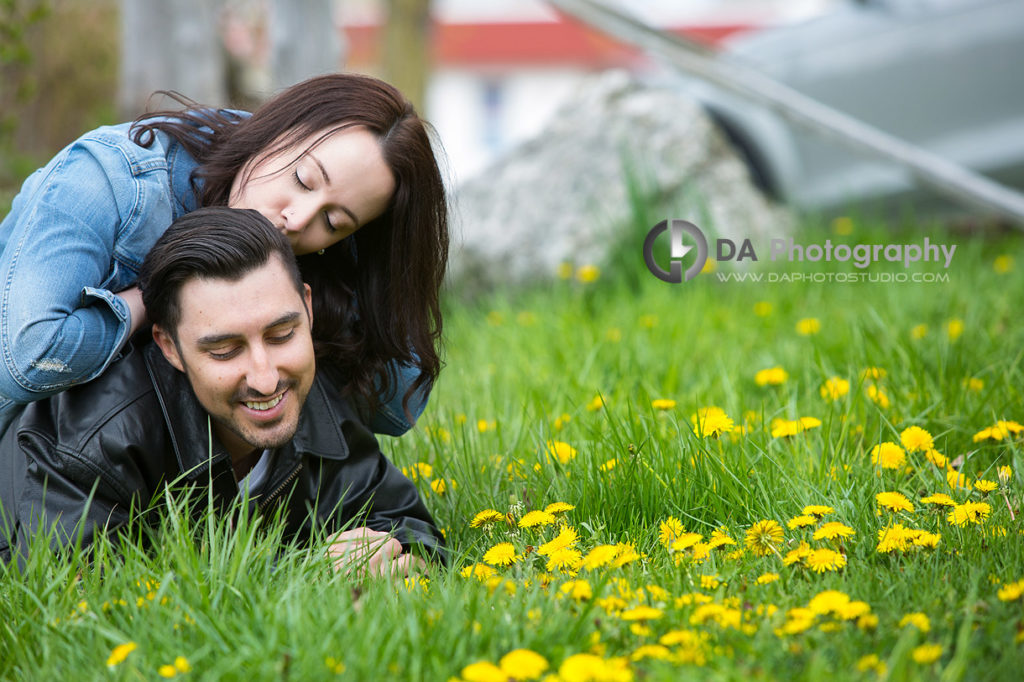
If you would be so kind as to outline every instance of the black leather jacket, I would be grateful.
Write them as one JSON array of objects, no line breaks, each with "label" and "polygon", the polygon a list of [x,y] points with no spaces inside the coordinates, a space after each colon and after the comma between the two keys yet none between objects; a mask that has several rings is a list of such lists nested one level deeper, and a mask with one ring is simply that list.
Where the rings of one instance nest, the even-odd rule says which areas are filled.
[{"label": "black leather jacket", "polygon": [[[73,542],[81,524],[85,545],[99,532],[127,523],[132,509],[144,509],[169,484],[212,486],[215,501],[223,509],[239,495],[228,453],[210,433],[208,416],[195,397],[185,376],[168,363],[154,343],[130,349],[98,379],[27,406],[0,440],[0,560],[21,552],[41,524],[56,524],[55,546]],[[380,452],[377,441],[353,408],[319,372],[307,397],[293,441],[278,450],[262,496],[251,501],[260,511],[285,505],[286,536],[306,540],[315,526],[328,532],[363,525],[378,531],[392,531],[406,548],[415,543],[444,562],[444,542],[414,485]],[[95,486],[85,518],[82,513]]]}]

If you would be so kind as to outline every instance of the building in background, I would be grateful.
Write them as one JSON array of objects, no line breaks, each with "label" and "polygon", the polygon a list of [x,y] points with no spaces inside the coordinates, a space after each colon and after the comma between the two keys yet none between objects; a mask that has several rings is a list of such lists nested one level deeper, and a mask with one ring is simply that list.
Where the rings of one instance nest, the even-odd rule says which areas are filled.
[{"label": "building in background", "polygon": [[[445,147],[452,177],[456,183],[484,170],[502,152],[537,133],[551,115],[589,74],[613,67],[642,72],[652,67],[642,55],[560,14],[540,0],[437,0],[433,3],[432,72],[426,95],[425,116],[433,123]],[[836,0],[649,0],[627,4],[629,10],[650,24],[712,44],[731,35],[765,25],[794,21],[817,13]],[[380,0],[345,0],[338,5],[338,19],[347,47],[346,70],[379,74],[382,26],[387,16]]]}]

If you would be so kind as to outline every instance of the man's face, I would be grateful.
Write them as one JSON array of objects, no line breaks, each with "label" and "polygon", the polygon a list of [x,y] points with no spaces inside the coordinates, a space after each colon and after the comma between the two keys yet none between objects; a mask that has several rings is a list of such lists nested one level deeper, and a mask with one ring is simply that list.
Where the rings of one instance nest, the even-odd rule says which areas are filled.
[{"label": "man's face", "polygon": [[300,297],[279,258],[274,255],[268,263],[236,281],[197,278],[186,282],[179,293],[181,316],[176,338],[156,324],[152,334],[169,362],[186,374],[198,400],[214,420],[215,433],[235,459],[256,449],[277,448],[290,440],[296,431],[299,415],[313,381],[315,364],[311,333],[311,295],[308,285]]}]

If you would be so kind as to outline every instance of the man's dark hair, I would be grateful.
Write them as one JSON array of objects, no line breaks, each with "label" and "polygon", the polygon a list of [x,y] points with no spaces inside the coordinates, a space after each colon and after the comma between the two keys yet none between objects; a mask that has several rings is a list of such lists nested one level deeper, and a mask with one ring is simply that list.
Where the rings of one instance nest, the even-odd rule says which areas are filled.
[{"label": "man's dark hair", "polygon": [[255,210],[213,207],[195,210],[174,221],[150,250],[141,266],[138,281],[148,318],[176,338],[181,316],[179,294],[183,286],[193,278],[236,281],[264,265],[276,254],[288,273],[290,281],[300,295],[304,295],[303,283],[290,243],[268,220]]}]

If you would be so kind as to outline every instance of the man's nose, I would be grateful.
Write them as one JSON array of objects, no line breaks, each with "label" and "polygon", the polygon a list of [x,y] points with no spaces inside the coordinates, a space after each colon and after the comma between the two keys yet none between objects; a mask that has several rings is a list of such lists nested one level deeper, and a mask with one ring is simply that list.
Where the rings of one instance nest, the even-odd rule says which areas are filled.
[{"label": "man's nose", "polygon": [[277,389],[280,377],[278,369],[271,356],[266,349],[261,347],[253,350],[246,378],[247,386],[253,391],[265,396],[272,395]]}]

